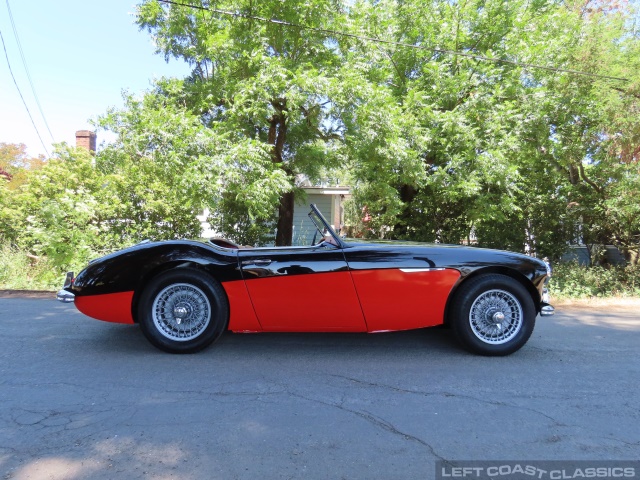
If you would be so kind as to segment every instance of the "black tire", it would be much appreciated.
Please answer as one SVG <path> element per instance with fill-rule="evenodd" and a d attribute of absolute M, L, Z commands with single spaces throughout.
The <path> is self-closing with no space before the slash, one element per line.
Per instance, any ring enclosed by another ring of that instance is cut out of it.
<path fill-rule="evenodd" d="M 185 269 L 175 269 L 164 273 L 152 279 L 143 291 L 138 304 L 138 320 L 143 333 L 150 343 L 161 350 L 171 353 L 194 353 L 208 346 L 220 337 L 227 327 L 229 315 L 229 309 L 227 297 L 221 285 L 208 275 L 195 270 Z"/>
<path fill-rule="evenodd" d="M 537 314 L 533 300 L 525 287 L 515 279 L 499 274 L 486 274 L 466 281 L 461 285 L 451 300 L 449 307 L 449 321 L 454 334 L 463 347 L 474 353 L 490 356 L 501 356 L 508 355 L 518 350 L 527 342 L 533 331 Z"/>

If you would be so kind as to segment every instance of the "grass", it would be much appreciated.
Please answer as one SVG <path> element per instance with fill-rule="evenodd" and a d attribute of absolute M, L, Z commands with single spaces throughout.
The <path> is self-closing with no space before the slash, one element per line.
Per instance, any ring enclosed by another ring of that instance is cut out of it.
<path fill-rule="evenodd" d="M 0 289 L 13 290 L 55 290 L 60 288 L 64 279 L 63 275 L 59 274 L 58 269 L 51 265 L 46 258 L 38 258 L 31 256 L 26 252 L 17 248 L 7 245 L 0 245 Z"/>

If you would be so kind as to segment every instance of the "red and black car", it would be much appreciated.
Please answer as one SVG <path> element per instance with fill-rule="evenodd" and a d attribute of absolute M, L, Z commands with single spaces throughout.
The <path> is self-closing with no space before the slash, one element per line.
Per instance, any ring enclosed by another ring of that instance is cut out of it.
<path fill-rule="evenodd" d="M 510 252 L 448 245 L 387 242 L 364 243 L 346 240 L 338 236 L 313 204 L 309 216 L 315 227 L 309 246 L 250 248 L 241 247 L 228 240 L 144 242 L 93 261 L 75 277 L 71 271 L 57 298 L 62 301 L 73 301 L 79 310 L 90 317 L 111 322 L 139 324 L 146 338 L 158 348 L 171 353 L 191 353 L 208 346 L 227 330 L 235 332 L 380 332 L 414 329 L 447 324 L 464 347 L 473 352 L 486 355 L 507 355 L 521 348 L 531 336 L 537 315 L 552 315 L 554 310 L 543 298 L 548 272 L 546 262 L 524 255 Z"/>

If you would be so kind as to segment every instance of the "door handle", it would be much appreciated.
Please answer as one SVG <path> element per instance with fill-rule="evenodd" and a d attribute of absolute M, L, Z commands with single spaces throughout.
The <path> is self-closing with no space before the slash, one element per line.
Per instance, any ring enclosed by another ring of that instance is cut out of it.
<path fill-rule="evenodd" d="M 248 260 L 242 261 L 242 265 L 268 266 L 272 261 L 269 259 L 256 259 L 254 260 Z"/>

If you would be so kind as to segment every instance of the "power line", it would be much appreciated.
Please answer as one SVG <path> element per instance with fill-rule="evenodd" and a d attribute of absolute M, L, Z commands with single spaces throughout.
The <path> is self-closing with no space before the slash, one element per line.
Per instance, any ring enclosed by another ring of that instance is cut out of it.
<path fill-rule="evenodd" d="M 7 63 L 11 76 L 29 116 L 32 124 L 48 157 L 50 156 L 48 151 L 36 126 L 32 116 L 22 94 L 17 83 L 11 67 L 4 40 L 3 36 L 0 30 L 0 39 L 1 39 Z"/>
<path fill-rule="evenodd" d="M 9 4 L 9 0 L 6 0 L 7 9 L 12 27 L 24 68 L 25 69 L 30 86 L 37 105 L 40 112 L 45 125 L 51 137 L 52 141 L 56 141 L 55 140 L 52 133 L 45 116 L 33 83 L 31 77 L 23 50 L 21 44 L 12 14 L 11 9 Z"/>
<path fill-rule="evenodd" d="M 549 71 L 585 76 L 596 78 L 629 82 L 630 80 L 625 78 L 609 76 L 574 70 L 520 62 L 451 50 L 423 46 L 365 36 L 334 30 L 308 26 L 303 25 L 281 20 L 267 18 L 235 12 L 227 11 L 205 6 L 183 3 L 172 0 L 157 0 L 161 3 L 168 4 L 196 9 L 233 17 L 248 19 L 290 27 L 338 36 L 358 39 L 363 41 L 372 42 L 419 50 L 424 50 L 443 54 L 463 57 L 496 63 L 508 64 L 525 68 L 538 69 Z"/>

